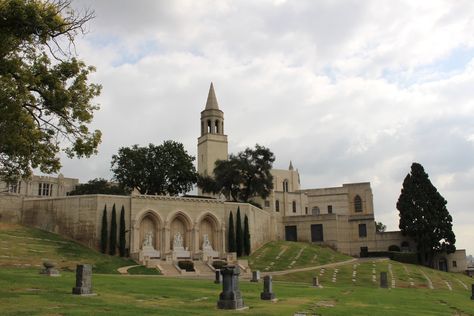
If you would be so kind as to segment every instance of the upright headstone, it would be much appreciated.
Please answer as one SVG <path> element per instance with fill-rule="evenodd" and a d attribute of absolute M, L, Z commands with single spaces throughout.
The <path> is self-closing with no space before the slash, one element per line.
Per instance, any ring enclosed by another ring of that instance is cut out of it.
<path fill-rule="evenodd" d="M 388 281 L 387 272 L 380 272 L 380 287 L 383 288 L 388 288 Z"/>
<path fill-rule="evenodd" d="M 474 284 L 472 284 L 472 290 L 471 288 L 472 291 L 471 300 L 474 300 Z"/>
<path fill-rule="evenodd" d="M 215 278 L 214 283 L 218 284 L 222 283 L 222 276 L 221 271 L 220 269 L 216 269 L 215 272 Z"/>
<path fill-rule="evenodd" d="M 244 308 L 244 304 L 239 287 L 239 278 L 240 270 L 238 266 L 224 266 L 221 271 L 223 278 L 223 291 L 220 293 L 218 302 L 217 303 L 217 307 L 220 309 L 240 309 Z"/>
<path fill-rule="evenodd" d="M 77 265 L 76 272 L 76 286 L 72 289 L 72 293 L 78 295 L 89 295 L 93 294 L 92 291 L 92 284 L 91 280 L 92 276 L 92 266 L 89 264 L 84 264 L 82 265 Z"/>
<path fill-rule="evenodd" d="M 48 261 L 44 261 L 46 262 L 43 262 L 44 269 L 39 273 L 44 274 L 46 274 L 44 275 L 55 277 L 60 276 L 60 275 L 59 271 L 55 268 L 55 263 Z"/>
<path fill-rule="evenodd" d="M 260 271 L 258 270 L 254 271 L 252 271 L 252 277 L 251 282 L 258 282 L 260 278 Z"/>
<path fill-rule="evenodd" d="M 264 285 L 263 292 L 261 292 L 261 299 L 264 300 L 274 300 L 275 298 L 275 294 L 273 293 L 272 284 L 272 277 L 268 275 L 266 276 L 264 276 Z"/>
<path fill-rule="evenodd" d="M 314 276 L 312 282 L 313 280 L 313 287 L 317 287 L 321 286 L 319 284 L 319 280 L 317 276 Z"/>

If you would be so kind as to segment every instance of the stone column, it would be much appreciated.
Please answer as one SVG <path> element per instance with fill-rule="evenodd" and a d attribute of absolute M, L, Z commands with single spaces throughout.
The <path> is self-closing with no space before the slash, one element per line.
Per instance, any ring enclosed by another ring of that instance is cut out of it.
<path fill-rule="evenodd" d="M 170 232 L 170 228 L 168 224 L 169 223 L 166 223 L 164 229 L 164 240 L 165 244 L 164 249 L 166 254 L 168 254 L 171 250 L 170 246 L 171 240 Z"/>
<path fill-rule="evenodd" d="M 220 243 L 218 251 L 225 257 L 226 251 L 226 231 L 225 224 L 222 224 L 221 229 L 221 238 L 220 236 L 221 243 Z"/>
<path fill-rule="evenodd" d="M 89 264 L 85 264 L 83 265 L 77 265 L 76 272 L 76 286 L 72 289 L 72 293 L 78 295 L 89 295 L 93 294 L 92 291 L 92 284 L 91 280 L 92 276 L 92 266 Z"/>
<path fill-rule="evenodd" d="M 388 288 L 388 281 L 387 272 L 380 272 L 380 287 L 383 288 Z"/>
<path fill-rule="evenodd" d="M 261 296 L 260 296 L 262 300 L 275 300 L 275 294 L 273 293 L 272 286 L 272 277 L 268 275 L 266 276 L 264 276 L 264 288 L 262 293 L 261 291 Z"/>
<path fill-rule="evenodd" d="M 199 253 L 200 251 L 200 247 L 199 243 L 200 237 L 199 239 L 200 230 L 199 225 L 195 223 L 193 231 L 193 238 L 194 242 L 193 244 L 194 254 Z"/>
<path fill-rule="evenodd" d="M 220 309 L 240 309 L 244 308 L 244 304 L 239 287 L 239 278 L 240 270 L 238 266 L 225 266 L 221 271 L 223 278 L 223 291 L 220 293 L 218 302 L 217 303 L 217 307 Z"/>

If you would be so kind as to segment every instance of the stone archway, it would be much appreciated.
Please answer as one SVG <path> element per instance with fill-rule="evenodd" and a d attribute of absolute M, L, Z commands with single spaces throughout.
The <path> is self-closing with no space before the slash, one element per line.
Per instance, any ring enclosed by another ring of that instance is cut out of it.
<path fill-rule="evenodd" d="M 203 250 L 204 237 L 207 235 L 209 242 L 210 246 L 212 246 L 213 250 L 219 249 L 218 244 L 218 232 L 219 226 L 217 220 L 209 215 L 205 215 L 200 222 L 199 233 L 199 250 Z"/>
<path fill-rule="evenodd" d="M 148 238 L 150 237 L 151 246 L 155 249 L 160 249 L 160 226 L 156 218 L 150 214 L 146 214 L 142 219 L 140 223 L 139 230 L 139 238 L 140 244 L 139 248 L 143 250 L 143 245 L 146 244 Z"/>
<path fill-rule="evenodd" d="M 189 219 L 183 213 L 177 213 L 173 218 L 170 223 L 170 242 L 169 246 L 172 251 L 175 237 L 179 234 L 182 239 L 182 246 L 186 249 L 191 248 L 191 238 L 190 234 L 191 228 L 191 223 Z"/>

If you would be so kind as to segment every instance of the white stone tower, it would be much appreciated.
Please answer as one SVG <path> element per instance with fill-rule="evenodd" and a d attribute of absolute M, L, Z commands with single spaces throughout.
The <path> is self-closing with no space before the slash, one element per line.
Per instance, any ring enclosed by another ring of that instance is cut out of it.
<path fill-rule="evenodd" d="M 212 81 L 211 83 L 205 108 L 201 113 L 201 135 L 198 139 L 198 155 L 197 159 L 198 163 L 198 173 L 201 175 L 212 175 L 216 160 L 224 160 L 228 158 L 228 148 L 227 135 L 224 134 L 224 113 L 219 108 Z M 198 189 L 198 194 L 202 195 L 201 189 Z"/>

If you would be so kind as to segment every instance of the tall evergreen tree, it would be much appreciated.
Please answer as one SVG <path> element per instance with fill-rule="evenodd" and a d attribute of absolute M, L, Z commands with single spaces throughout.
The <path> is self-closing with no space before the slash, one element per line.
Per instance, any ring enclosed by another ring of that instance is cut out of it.
<path fill-rule="evenodd" d="M 124 206 L 122 205 L 120 216 L 120 220 L 119 237 L 119 251 L 120 257 L 124 257 L 125 255 L 125 249 L 126 245 L 125 232 L 126 231 L 125 226 L 125 215 Z"/>
<path fill-rule="evenodd" d="M 240 207 L 239 206 L 237 210 L 236 223 L 236 248 L 237 256 L 240 257 L 242 256 L 244 248 L 243 235 L 242 224 L 240 211 Z"/>
<path fill-rule="evenodd" d="M 229 220 L 228 237 L 228 251 L 231 252 L 235 252 L 236 250 L 236 241 L 234 229 L 233 214 L 234 213 L 230 212 Z"/>
<path fill-rule="evenodd" d="M 106 211 L 107 207 L 106 204 L 104 207 L 102 219 L 101 235 L 100 248 L 100 249 L 102 253 L 106 253 L 107 249 L 107 209 Z"/>
<path fill-rule="evenodd" d="M 114 203 L 112 210 L 111 223 L 110 227 L 109 244 L 109 254 L 113 256 L 114 255 L 116 254 L 117 238 L 117 232 L 116 213 L 115 205 Z"/>
<path fill-rule="evenodd" d="M 247 215 L 245 215 L 244 222 L 244 254 L 248 256 L 251 252 L 250 233 L 249 228 L 249 224 Z"/>
<path fill-rule="evenodd" d="M 411 172 L 405 177 L 400 196 L 397 203 L 400 218 L 399 227 L 404 235 L 408 235 L 416 242 L 419 255 L 422 263 L 429 266 L 433 266 L 433 258 L 436 253 L 443 252 L 451 253 L 455 251 L 455 237 L 452 227 L 452 219 L 446 207 L 447 202 L 440 194 L 430 181 L 428 175 L 421 164 L 417 163 L 413 163 L 411 167 Z"/>

